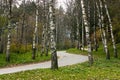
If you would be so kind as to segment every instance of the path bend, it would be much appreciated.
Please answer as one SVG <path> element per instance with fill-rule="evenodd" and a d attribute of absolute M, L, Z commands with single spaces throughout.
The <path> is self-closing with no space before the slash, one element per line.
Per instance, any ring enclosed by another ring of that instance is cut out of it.
<path fill-rule="evenodd" d="M 58 51 L 57 54 L 59 56 L 58 63 L 59 67 L 61 67 L 75 64 L 84 62 L 88 61 L 88 57 L 87 56 L 72 54 L 66 53 L 66 51 Z M 0 69 L 0 75 L 5 74 L 13 73 L 18 72 L 24 71 L 37 69 L 50 68 L 51 66 L 51 61 L 48 61 L 44 62 L 33 64 L 19 66 L 15 67 L 7 68 Z"/>

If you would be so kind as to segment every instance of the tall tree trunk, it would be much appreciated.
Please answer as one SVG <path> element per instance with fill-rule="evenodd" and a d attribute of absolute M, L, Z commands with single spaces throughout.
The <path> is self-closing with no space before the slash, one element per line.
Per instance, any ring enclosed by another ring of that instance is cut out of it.
<path fill-rule="evenodd" d="M 76 18 L 77 22 L 77 40 L 78 44 L 77 42 L 77 48 L 81 50 L 81 44 L 80 37 L 79 24 L 78 17 Z"/>
<path fill-rule="evenodd" d="M 46 26 L 46 36 L 45 40 L 46 38 L 45 45 L 45 50 L 46 48 L 45 52 L 46 50 L 45 55 L 48 56 L 49 46 L 49 29 L 50 31 L 49 26 L 49 5 L 47 4 L 49 4 L 47 0 L 46 2 L 46 10 L 45 8 L 46 14 L 46 24 L 45 22 Z"/>
<path fill-rule="evenodd" d="M 0 29 L 0 53 L 3 53 L 3 44 L 2 35 L 3 31 L 4 30 Z"/>
<path fill-rule="evenodd" d="M 89 31 L 90 33 L 89 29 L 90 31 L 89 27 L 90 28 L 88 24 L 87 16 L 85 10 L 84 0 L 81 0 L 82 13 L 83 17 L 84 24 L 86 33 L 86 36 L 88 48 L 88 57 L 90 65 L 94 64 L 93 63 L 93 58 L 91 48 L 91 43 L 90 36 Z"/>
<path fill-rule="evenodd" d="M 22 18 L 23 18 L 22 22 L 21 33 L 20 43 L 23 44 L 24 40 L 23 42 L 24 38 L 23 40 L 24 36 L 24 32 L 25 24 L 25 0 L 23 0 L 23 13 Z"/>
<path fill-rule="evenodd" d="M 33 36 L 33 52 L 32 59 L 35 59 L 36 49 L 36 40 L 37 42 L 36 38 L 38 29 L 38 17 L 39 13 L 38 12 L 38 8 L 39 0 L 37 0 L 36 3 L 36 21 L 35 30 Z"/>
<path fill-rule="evenodd" d="M 55 0 L 50 0 L 49 15 L 50 13 L 49 17 L 50 15 L 50 26 L 51 34 L 50 32 L 51 44 L 51 69 L 58 69 L 58 62 L 57 57 L 56 44 L 56 31 L 55 18 Z"/>
<path fill-rule="evenodd" d="M 88 20 L 89 32 L 89 36 L 91 32 L 90 33 L 91 29 L 90 31 L 91 23 L 91 18 L 90 20 L 91 16 L 90 7 L 91 9 L 90 3 L 91 5 L 90 1 L 87 1 L 87 14 L 86 15 Z M 90 36 L 91 48 L 90 48 L 93 52 L 93 46 L 92 45 L 91 38 Z"/>
<path fill-rule="evenodd" d="M 110 54 L 108 49 L 108 45 L 106 36 L 106 32 L 105 28 L 104 21 L 103 9 L 103 5 L 101 0 L 99 0 L 100 4 L 100 8 L 101 12 L 100 11 L 101 17 L 101 22 L 103 35 L 104 42 L 104 46 L 106 55 L 106 59 L 110 59 Z"/>
<path fill-rule="evenodd" d="M 47 10 L 48 8 L 47 13 L 47 31 L 46 29 L 47 33 L 47 35 L 46 33 L 47 37 L 46 42 L 47 42 L 46 47 L 46 56 L 48 56 L 48 54 L 50 46 L 50 28 L 49 19 L 50 21 L 49 16 L 49 2 L 47 2 L 48 4 Z"/>
<path fill-rule="evenodd" d="M 94 48 L 96 52 L 98 49 L 96 36 L 96 12 L 95 8 L 96 10 L 95 5 L 95 1 L 93 0 L 94 4 L 94 15 L 93 13 L 94 17 Z"/>
<path fill-rule="evenodd" d="M 114 38 L 113 32 L 113 28 L 111 19 L 108 9 L 106 2 L 106 0 L 103 0 L 106 12 L 108 18 L 110 30 L 112 40 L 114 51 L 114 57 L 117 58 L 118 57 L 117 50 Z"/>
<path fill-rule="evenodd" d="M 80 26 L 79 22 L 78 11 L 79 11 L 78 8 L 79 7 L 76 1 L 76 17 L 77 29 L 77 48 L 81 50 L 81 46 L 80 35 L 80 29 L 79 24 Z"/>
<path fill-rule="evenodd" d="M 82 49 L 84 52 L 85 42 L 85 37 L 84 39 L 85 35 L 84 37 L 85 32 L 83 31 L 85 31 L 83 19 L 82 20 Z"/>
<path fill-rule="evenodd" d="M 46 48 L 45 50 L 46 46 L 46 0 L 43 0 L 44 7 L 44 11 L 43 18 L 44 16 L 43 21 L 43 26 L 42 39 L 42 45 L 41 56 L 43 56 L 43 53 L 44 55 Z"/>
<path fill-rule="evenodd" d="M 8 40 L 7 43 L 6 56 L 6 61 L 9 62 L 10 60 L 10 50 L 11 38 L 11 17 L 12 5 L 12 0 L 9 0 L 9 9 L 8 20 L 9 18 L 8 25 L 8 38 L 7 36 Z"/>
<path fill-rule="evenodd" d="M 104 48 L 105 46 L 104 45 L 103 32 L 102 31 L 101 18 L 100 13 L 100 9 L 96 1 L 97 14 L 98 20 L 98 25 L 100 29 L 101 35 L 103 46 Z M 105 47 L 104 49 L 105 52 Z"/>

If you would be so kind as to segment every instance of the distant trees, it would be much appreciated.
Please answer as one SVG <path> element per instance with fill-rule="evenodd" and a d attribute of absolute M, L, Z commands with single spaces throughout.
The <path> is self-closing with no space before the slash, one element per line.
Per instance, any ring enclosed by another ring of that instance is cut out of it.
<path fill-rule="evenodd" d="M 34 1 L 28 0 L 22 0 L 21 4 L 16 6 L 17 2 L 17 0 L 0 0 L 0 52 L 4 53 L 5 51 L 6 53 L 6 60 L 10 62 L 10 52 L 20 53 L 24 53 L 32 50 L 32 58 L 35 59 L 36 54 L 36 50 L 40 51 L 41 53 L 40 52 L 41 57 L 44 55 L 48 55 L 50 48 L 51 50 L 52 69 L 56 69 L 58 68 L 57 57 L 57 49 L 64 49 L 73 48 L 84 49 L 85 46 L 88 46 L 89 60 L 91 65 L 93 62 L 92 49 L 96 51 L 97 51 L 98 47 L 98 42 L 102 40 L 103 45 L 107 60 L 108 59 L 110 59 L 109 46 L 109 40 L 111 40 L 113 45 L 114 51 L 114 57 L 118 58 L 116 43 L 120 43 L 120 38 L 119 40 L 120 35 L 119 31 L 120 29 L 119 14 L 114 14 L 120 12 L 119 7 L 119 5 L 120 1 L 116 0 L 88 0 L 90 1 L 84 0 L 69 0 L 66 4 L 67 7 L 65 11 L 62 7 L 62 5 L 60 8 L 56 8 L 55 5 L 56 1 L 54 0 L 38 0 Z"/>
<path fill-rule="evenodd" d="M 111 35 L 114 51 L 114 56 L 117 56 L 117 51 L 116 47 L 112 28 L 110 15 L 107 7 L 107 3 L 110 1 L 100 0 L 96 0 L 98 1 L 92 0 L 88 1 L 84 1 L 84 7 L 80 7 L 83 5 L 77 0 L 70 0 L 67 5 L 67 9 L 66 14 L 67 15 L 69 16 L 68 20 L 71 20 L 67 23 L 72 22 L 72 25 L 68 24 L 69 28 L 71 32 L 71 43 L 75 43 L 74 45 L 75 45 L 77 40 L 78 44 L 81 43 L 82 43 L 83 48 L 84 50 L 84 45 L 87 45 L 84 43 L 88 43 L 89 42 L 90 46 L 89 44 L 89 53 L 91 52 L 90 50 L 94 50 L 97 51 L 99 45 L 98 44 L 99 41 L 97 41 L 102 39 L 102 41 L 104 46 L 104 50 L 106 54 L 106 59 L 110 59 L 109 46 L 108 47 L 110 40 L 109 42 L 107 37 L 108 35 L 107 31 L 109 31 Z M 97 31 L 100 31 L 101 39 L 97 38 L 99 37 L 97 33 L 99 32 Z M 78 38 L 78 31 L 79 33 L 80 38 L 78 39 Z M 76 14 L 76 19 L 74 18 L 75 16 Z M 89 35 L 89 39 L 88 40 L 88 35 Z M 109 25 L 108 27 L 107 29 L 107 25 Z M 87 31 L 86 33 L 83 31 Z M 79 40 L 80 39 L 82 41 L 78 41 Z M 74 46 L 72 46 L 72 47 L 76 47 Z M 79 23 L 79 27 L 78 25 Z M 111 29 L 110 27 L 111 25 Z M 85 36 L 86 34 L 87 36 Z M 92 46 L 93 45 L 95 46 Z"/>

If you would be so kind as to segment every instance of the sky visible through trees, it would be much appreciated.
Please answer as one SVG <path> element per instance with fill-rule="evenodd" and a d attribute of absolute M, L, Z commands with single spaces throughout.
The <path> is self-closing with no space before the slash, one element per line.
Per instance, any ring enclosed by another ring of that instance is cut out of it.
<path fill-rule="evenodd" d="M 55 6 L 60 7 L 61 6 L 65 9 L 66 9 L 66 5 L 65 4 L 70 0 L 57 0 L 57 5 Z M 21 1 L 23 0 L 18 0 L 19 4 L 21 4 Z M 32 0 L 35 1 L 37 0 Z"/>

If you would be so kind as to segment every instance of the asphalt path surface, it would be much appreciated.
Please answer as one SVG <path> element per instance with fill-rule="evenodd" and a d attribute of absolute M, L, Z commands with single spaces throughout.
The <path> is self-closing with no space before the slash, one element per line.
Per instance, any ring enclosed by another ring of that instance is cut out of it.
<path fill-rule="evenodd" d="M 80 63 L 88 61 L 88 57 L 87 56 L 72 54 L 66 53 L 66 51 L 58 51 L 57 54 L 59 58 L 58 59 L 58 63 L 59 67 L 67 66 Z M 51 66 L 51 61 L 47 61 L 45 62 L 44 62 L 33 64 L 19 66 L 7 68 L 4 68 L 0 69 L 0 75 L 5 74 L 14 73 L 24 71 L 38 69 L 50 68 Z"/>

